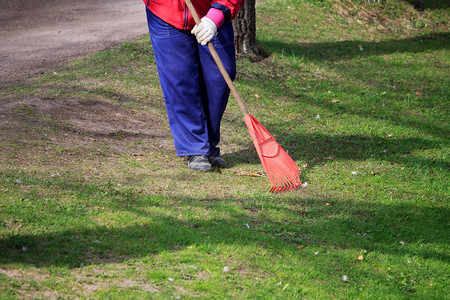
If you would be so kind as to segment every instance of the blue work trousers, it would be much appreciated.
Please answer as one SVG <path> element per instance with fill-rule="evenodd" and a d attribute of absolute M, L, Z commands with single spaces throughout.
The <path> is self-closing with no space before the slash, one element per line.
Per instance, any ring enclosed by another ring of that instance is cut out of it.
<path fill-rule="evenodd" d="M 203 155 L 212 156 L 220 156 L 220 150 L 217 146 L 220 140 L 220 124 L 229 98 L 229 89 L 213 59 L 207 47 L 198 43 L 194 35 L 187 31 L 179 30 L 160 19 L 147 9 L 147 20 L 161 86 L 163 93 L 168 116 L 177 156 Z M 227 22 L 220 28 L 216 37 L 211 41 L 216 49 L 227 71 L 233 80 L 236 75 L 236 63 L 234 43 L 234 35 L 231 22 Z"/>

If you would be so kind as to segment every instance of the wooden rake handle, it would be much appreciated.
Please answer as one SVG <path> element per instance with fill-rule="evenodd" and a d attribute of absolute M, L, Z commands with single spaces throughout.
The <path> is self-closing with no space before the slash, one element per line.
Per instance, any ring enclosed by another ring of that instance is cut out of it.
<path fill-rule="evenodd" d="M 239 107 L 244 115 L 244 116 L 248 116 L 248 112 L 239 94 L 232 81 L 221 60 L 219 56 L 212 43 L 209 41 L 207 45 L 214 60 L 220 71 L 230 90 L 237 102 Z M 194 19 L 197 26 L 201 21 L 191 1 L 189 0 L 184 0 L 190 12 Z"/>

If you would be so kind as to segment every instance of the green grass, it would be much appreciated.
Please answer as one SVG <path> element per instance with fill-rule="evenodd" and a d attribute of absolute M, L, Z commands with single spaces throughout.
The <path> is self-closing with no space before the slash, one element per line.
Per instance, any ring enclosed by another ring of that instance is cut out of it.
<path fill-rule="evenodd" d="M 240 57 L 236 83 L 249 111 L 266 127 L 301 168 L 301 180 L 309 183 L 305 188 L 282 194 L 268 194 L 269 180 L 261 176 L 245 176 L 263 171 L 236 104 L 232 98 L 224 116 L 221 148 L 231 167 L 207 174 L 190 172 L 182 159 L 176 159 L 148 36 L 70 64 L 62 69 L 2 90 L 0 106 L 0 193 L 0 299 L 29 298 L 151 298 L 160 299 L 187 298 L 328 299 L 448 299 L 449 267 L 449 55 L 448 8 L 436 1 L 426 1 L 425 11 L 416 11 L 405 1 L 389 1 L 384 5 L 366 5 L 364 1 L 267 1 L 257 4 L 258 44 L 269 55 L 261 61 Z"/>

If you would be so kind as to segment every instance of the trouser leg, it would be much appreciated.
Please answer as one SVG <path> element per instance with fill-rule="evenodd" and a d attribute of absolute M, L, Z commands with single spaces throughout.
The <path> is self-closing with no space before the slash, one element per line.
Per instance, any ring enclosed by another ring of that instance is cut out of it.
<path fill-rule="evenodd" d="M 205 105 L 204 103 L 206 119 L 208 127 L 208 138 L 210 146 L 210 156 L 220 156 L 220 150 L 217 146 L 220 140 L 220 126 L 223 114 L 226 108 L 229 96 L 229 89 L 210 53 L 209 49 L 205 46 L 199 45 L 199 53 L 202 70 L 202 75 L 206 93 L 204 97 Z M 221 27 L 217 36 L 212 41 L 213 44 L 231 79 L 234 80 L 236 73 L 236 65 L 234 41 L 234 37 L 232 24 L 228 22 Z"/>

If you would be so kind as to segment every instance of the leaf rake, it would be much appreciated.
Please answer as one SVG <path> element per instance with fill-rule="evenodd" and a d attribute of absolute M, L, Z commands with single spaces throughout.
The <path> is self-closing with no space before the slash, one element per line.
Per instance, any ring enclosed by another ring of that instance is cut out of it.
<path fill-rule="evenodd" d="M 299 168 L 287 153 L 275 140 L 264 127 L 253 115 L 249 114 L 241 98 L 212 43 L 208 42 L 208 47 L 214 60 L 238 104 L 239 107 L 244 115 L 244 120 L 253 142 L 261 162 L 272 185 L 270 192 L 282 192 L 299 188 L 302 184 L 299 175 Z M 192 3 L 190 0 L 184 0 L 187 6 L 196 23 L 199 24 L 200 20 Z"/>

